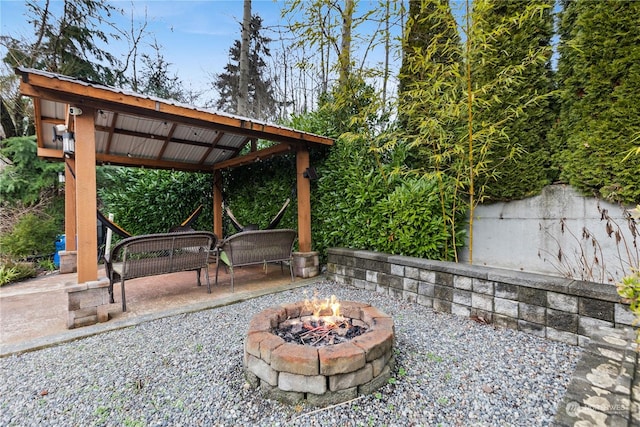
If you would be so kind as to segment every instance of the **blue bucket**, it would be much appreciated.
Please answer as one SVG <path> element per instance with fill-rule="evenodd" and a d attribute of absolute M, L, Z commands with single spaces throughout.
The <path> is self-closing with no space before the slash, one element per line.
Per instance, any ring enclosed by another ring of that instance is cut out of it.
<path fill-rule="evenodd" d="M 55 252 L 53 260 L 55 266 L 58 268 L 60 267 L 60 260 L 59 253 L 60 251 L 64 251 L 66 247 L 66 240 L 65 235 L 58 235 L 55 242 Z"/>

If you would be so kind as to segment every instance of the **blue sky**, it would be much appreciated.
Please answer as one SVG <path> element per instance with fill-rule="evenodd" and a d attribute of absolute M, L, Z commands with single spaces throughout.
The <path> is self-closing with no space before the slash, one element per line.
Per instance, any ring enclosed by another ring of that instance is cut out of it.
<path fill-rule="evenodd" d="M 118 27 L 125 30 L 131 27 L 131 12 L 133 12 L 133 19 L 142 22 L 146 11 L 148 24 L 147 30 L 156 37 L 157 41 L 164 49 L 163 54 L 165 59 L 172 64 L 171 71 L 176 72 L 188 88 L 191 84 L 195 89 L 205 86 L 211 79 L 210 75 L 222 72 L 227 62 L 229 48 L 235 40 L 240 38 L 240 22 L 242 18 L 243 8 L 243 0 L 137 0 L 133 1 L 111 0 L 110 4 L 127 11 L 125 16 L 114 16 Z M 1 34 L 6 35 L 32 37 L 33 28 L 27 21 L 26 13 L 27 9 L 23 0 L 0 0 Z M 280 10 L 283 3 L 270 0 L 252 0 L 252 13 L 261 15 L 265 27 L 277 26 L 280 22 Z M 126 44 L 122 41 L 109 46 L 110 52 L 119 54 L 126 50 Z M 61 7 L 62 1 L 53 1 Z M 148 37 L 146 42 L 151 42 L 153 37 Z"/>

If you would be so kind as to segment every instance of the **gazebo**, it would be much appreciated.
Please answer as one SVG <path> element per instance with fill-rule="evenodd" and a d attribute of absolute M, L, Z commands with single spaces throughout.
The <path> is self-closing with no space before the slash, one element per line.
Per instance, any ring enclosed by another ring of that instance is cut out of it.
<path fill-rule="evenodd" d="M 33 99 L 38 151 L 38 156 L 65 162 L 65 219 L 66 251 L 77 251 L 77 283 L 97 281 L 98 270 L 96 173 L 96 165 L 104 164 L 212 173 L 214 182 L 213 213 L 213 233 L 222 238 L 222 213 L 221 170 L 235 167 L 290 152 L 296 153 L 298 229 L 299 253 L 312 253 L 310 210 L 309 148 L 313 146 L 328 146 L 334 144 L 332 139 L 248 118 L 211 111 L 53 73 L 18 67 L 15 73 L 21 76 L 20 93 Z M 275 142 L 271 147 L 242 154 L 245 147 L 260 139 Z"/>

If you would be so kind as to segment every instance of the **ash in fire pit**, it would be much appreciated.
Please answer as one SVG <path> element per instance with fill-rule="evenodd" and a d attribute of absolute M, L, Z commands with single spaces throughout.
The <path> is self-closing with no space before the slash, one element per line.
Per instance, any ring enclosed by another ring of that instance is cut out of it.
<path fill-rule="evenodd" d="M 287 342 L 291 342 L 319 347 L 321 346 L 337 344 L 348 341 L 366 332 L 367 328 L 364 324 L 360 325 L 354 324 L 354 320 L 345 318 L 336 322 L 319 319 L 315 320 L 312 316 L 298 319 L 288 320 L 280 324 L 278 328 L 274 330 L 275 334 L 282 338 Z"/>
<path fill-rule="evenodd" d="M 324 406 L 353 399 L 359 394 L 368 394 L 386 384 L 395 362 L 393 355 L 394 329 L 392 318 L 368 304 L 356 302 L 339 302 L 333 297 L 322 304 L 311 304 L 307 301 L 274 307 L 257 314 L 251 321 L 245 344 L 244 364 L 247 379 L 250 384 L 263 390 L 267 396 L 284 402 L 295 403 L 305 400 L 313 405 Z"/>

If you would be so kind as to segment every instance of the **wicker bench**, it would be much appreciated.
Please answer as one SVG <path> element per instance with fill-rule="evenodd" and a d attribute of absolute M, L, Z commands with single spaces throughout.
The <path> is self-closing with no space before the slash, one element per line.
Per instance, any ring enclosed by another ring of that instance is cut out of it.
<path fill-rule="evenodd" d="M 217 285 L 219 268 L 222 262 L 228 266 L 231 274 L 231 290 L 234 291 L 234 267 L 271 263 L 279 263 L 288 262 L 292 281 L 294 280 L 292 260 L 293 256 L 293 247 L 297 234 L 295 230 L 289 229 L 276 229 L 274 230 L 256 230 L 240 232 L 227 238 L 219 244 L 216 268 L 216 277 L 215 281 Z"/>
<path fill-rule="evenodd" d="M 211 292 L 208 270 L 209 256 L 211 248 L 215 247 L 217 239 L 214 233 L 202 231 L 189 231 L 183 232 L 142 235 L 127 238 L 117 243 L 105 258 L 105 268 L 109 283 L 109 292 L 112 304 L 114 301 L 113 286 L 116 281 L 121 281 L 122 309 L 126 312 L 125 280 L 142 277 L 192 270 L 197 272 L 197 285 L 201 286 L 200 273 L 204 268 L 208 291 Z"/>

